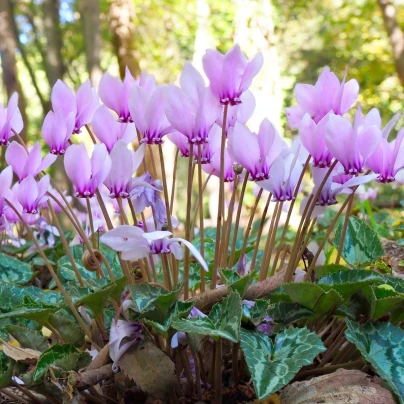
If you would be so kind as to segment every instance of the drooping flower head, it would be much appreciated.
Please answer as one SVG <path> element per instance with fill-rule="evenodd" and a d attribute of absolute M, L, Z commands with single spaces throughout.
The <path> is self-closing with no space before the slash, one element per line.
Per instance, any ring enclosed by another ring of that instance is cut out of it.
<path fill-rule="evenodd" d="M 102 106 L 97 109 L 94 115 L 92 122 L 92 126 L 95 134 L 100 141 L 104 144 L 110 153 L 114 146 L 120 139 L 127 144 L 131 143 L 137 136 L 135 124 L 131 123 L 121 123 L 116 120 L 110 110 L 106 106 Z"/>
<path fill-rule="evenodd" d="M 52 154 L 59 155 L 64 155 L 69 145 L 69 140 L 73 132 L 75 123 L 75 116 L 73 112 L 67 115 L 60 109 L 56 112 L 50 111 L 46 116 L 42 128 L 42 134 L 45 141 L 49 147 Z"/>
<path fill-rule="evenodd" d="M 18 107 L 18 93 L 14 93 L 10 98 L 6 109 L 0 103 L 0 145 L 8 146 L 9 142 L 9 139 L 14 136 L 13 130 L 14 131 L 19 134 L 22 130 L 24 126 L 22 118 L 21 113 Z"/>
<path fill-rule="evenodd" d="M 241 165 L 247 169 L 252 180 L 257 181 L 268 179 L 270 175 L 270 167 L 280 155 L 284 147 L 284 143 L 275 128 L 268 119 L 264 119 L 260 126 L 258 134 L 253 133 L 244 125 L 237 122 L 234 127 L 229 130 L 229 149 L 230 155 L 234 158 L 235 162 Z"/>
<path fill-rule="evenodd" d="M 6 162 L 10 165 L 15 173 L 18 177 L 20 182 L 29 175 L 36 176 L 42 171 L 48 168 L 52 164 L 53 164 L 57 157 L 54 155 L 48 153 L 42 161 L 41 148 L 39 143 L 37 143 L 27 152 L 23 146 L 16 142 L 12 142 L 7 149 L 5 155 Z"/>
<path fill-rule="evenodd" d="M 189 242 L 180 238 L 167 238 L 173 233 L 166 231 L 145 232 L 140 228 L 135 226 L 125 225 L 121 225 L 101 236 L 100 240 L 105 244 L 114 250 L 122 252 L 122 259 L 127 260 L 138 260 L 146 257 L 150 254 L 167 254 L 172 253 L 180 261 L 183 257 L 183 253 L 179 243 L 183 243 L 188 248 L 192 254 L 198 261 L 205 271 L 208 271 L 207 264 L 197 249 Z"/>
<path fill-rule="evenodd" d="M 330 71 L 329 67 L 325 67 L 321 73 L 315 85 L 297 83 L 295 87 L 294 92 L 298 105 L 292 107 L 286 108 L 286 116 L 289 124 L 293 129 L 298 129 L 304 115 L 308 113 L 315 123 L 320 122 L 330 111 L 337 115 L 344 115 L 351 107 L 358 97 L 359 89 L 358 83 L 354 78 L 345 83 L 345 76 L 341 83 L 335 74 Z"/>
<path fill-rule="evenodd" d="M 382 133 L 379 127 L 371 121 L 369 126 L 365 123 L 357 124 L 357 114 L 355 119 L 354 126 L 346 119 L 340 116 L 330 113 L 326 127 L 325 142 L 329 151 L 342 165 L 346 174 L 351 174 L 355 175 L 362 172 L 363 167 L 366 163 L 367 159 L 376 151 L 382 137 Z"/>
<path fill-rule="evenodd" d="M 48 175 L 44 176 L 37 183 L 32 175 L 29 175 L 21 181 L 18 185 L 17 191 L 17 197 L 18 201 L 22 206 L 24 213 L 37 214 L 39 210 L 40 205 L 44 203 L 48 198 L 46 194 L 49 187 L 50 179 Z"/>
<path fill-rule="evenodd" d="M 136 82 L 128 68 L 125 68 L 125 76 L 123 82 L 118 78 L 114 77 L 107 73 L 104 74 L 99 84 L 99 95 L 102 101 L 107 107 L 116 112 L 121 122 L 129 122 L 132 120 L 128 106 L 128 100 L 131 89 Z"/>
<path fill-rule="evenodd" d="M 222 108 L 220 104 L 209 88 L 205 88 L 204 80 L 200 74 L 190 63 L 186 63 L 183 69 L 180 79 L 181 88 L 173 85 L 167 87 L 166 92 L 166 104 L 165 111 L 169 121 L 174 128 L 187 137 L 188 141 L 193 144 L 201 144 L 206 143 L 209 132 L 212 126 L 219 116 Z"/>
<path fill-rule="evenodd" d="M 74 196 L 82 198 L 90 198 L 94 196 L 95 192 L 98 188 L 105 180 L 111 168 L 111 160 L 104 144 L 99 144 L 95 145 L 92 155 L 90 160 L 85 147 L 82 143 L 80 144 L 73 144 L 67 149 L 64 162 L 66 173 L 69 178 L 73 183 L 75 191 Z"/>
<path fill-rule="evenodd" d="M 93 115 L 99 104 L 98 96 L 94 88 L 92 88 L 89 80 L 86 80 L 78 89 L 76 94 L 62 81 L 58 79 L 53 88 L 51 94 L 51 99 L 52 107 L 55 112 L 62 111 L 66 117 L 73 113 L 75 120 L 74 128 L 72 133 L 78 134 L 81 130 L 81 127 L 91 122 Z"/>
<path fill-rule="evenodd" d="M 137 170 L 144 158 L 145 145 L 141 145 L 136 152 L 129 150 L 124 140 L 120 140 L 114 146 L 110 154 L 111 163 L 113 168 L 110 171 L 104 182 L 104 183 L 110 192 L 110 198 L 128 198 L 136 183 L 133 182 L 132 176 Z"/>
<path fill-rule="evenodd" d="M 253 78 L 257 75 L 263 64 L 263 57 L 260 52 L 249 62 L 241 51 L 239 46 L 236 45 L 224 55 L 215 50 L 208 50 L 202 59 L 204 71 L 210 82 L 210 86 L 213 92 L 222 104 L 226 104 L 235 105 L 241 103 L 241 95 L 248 89 L 252 82 Z"/>
<path fill-rule="evenodd" d="M 158 87 L 155 91 L 151 92 L 146 91 L 145 89 L 136 84 L 135 84 L 132 89 L 129 96 L 129 110 L 134 123 L 143 136 L 141 140 L 142 143 L 153 144 L 163 144 L 163 136 L 174 131 L 167 118 L 165 112 L 165 87 Z"/>

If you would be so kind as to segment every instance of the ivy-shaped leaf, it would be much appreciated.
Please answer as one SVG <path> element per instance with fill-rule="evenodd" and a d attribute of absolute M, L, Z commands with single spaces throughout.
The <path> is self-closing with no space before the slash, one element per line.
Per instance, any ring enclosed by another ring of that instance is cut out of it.
<path fill-rule="evenodd" d="M 249 305 L 243 304 L 242 307 L 242 312 L 244 320 L 250 320 L 253 324 L 257 325 L 268 315 L 268 311 L 270 304 L 269 300 L 257 299 L 252 307 L 247 306 Z"/>
<path fill-rule="evenodd" d="M 159 287 L 145 283 L 144 284 L 130 285 L 128 288 L 131 293 L 131 298 L 133 303 L 132 308 L 139 313 L 156 309 L 164 313 L 168 311 L 171 306 L 176 300 L 183 285 L 183 283 L 176 285 L 173 291 L 168 291 L 160 287 Z"/>
<path fill-rule="evenodd" d="M 219 271 L 225 284 L 232 290 L 237 291 L 242 298 L 253 281 L 254 272 L 249 272 L 246 276 L 242 277 L 236 272 L 230 269 L 224 269 Z"/>
<path fill-rule="evenodd" d="M 384 276 L 372 270 L 351 269 L 353 270 L 335 272 L 321 278 L 317 283 L 325 290 L 330 290 L 332 289 L 338 292 L 343 298 L 347 298 L 357 291 L 371 284 L 379 284 L 384 282 Z"/>
<path fill-rule="evenodd" d="M 117 297 L 121 295 L 124 288 L 127 282 L 126 277 L 122 277 L 106 285 L 100 289 L 94 292 L 90 293 L 78 300 L 75 304 L 77 307 L 82 305 L 87 306 L 96 314 L 100 314 L 103 310 L 107 302 L 111 298 L 117 301 Z"/>
<path fill-rule="evenodd" d="M 363 326 L 347 319 L 346 320 L 348 328 L 345 333 L 348 340 L 356 345 L 363 356 L 376 370 L 379 376 L 383 378 L 389 385 L 393 391 L 399 398 L 401 404 L 404 402 L 404 331 L 400 328 L 395 326 L 390 323 L 368 323 Z"/>
<path fill-rule="evenodd" d="M 0 281 L 7 283 L 24 284 L 29 282 L 33 275 L 32 270 L 30 265 L 17 259 L 17 258 L 11 256 L 0 252 Z"/>
<path fill-rule="evenodd" d="M 348 264 L 353 265 L 358 264 L 362 265 L 372 263 L 384 255 L 384 251 L 376 232 L 369 227 L 365 222 L 354 216 L 350 216 L 346 233 L 343 245 L 342 253 L 342 257 Z M 337 229 L 333 243 L 338 249 L 342 231 L 342 223 Z"/>
<path fill-rule="evenodd" d="M 285 326 L 291 324 L 296 321 L 308 318 L 315 315 L 314 311 L 311 310 L 297 303 L 284 302 L 280 302 L 275 304 L 270 308 L 269 312 L 269 316 L 277 323 Z"/>
<path fill-rule="evenodd" d="M 172 322 L 172 327 L 179 331 L 196 334 L 210 336 L 214 338 L 224 338 L 236 343 L 239 341 L 241 317 L 242 313 L 240 295 L 236 292 L 232 292 L 229 296 L 223 299 L 222 303 L 216 303 L 212 308 L 211 312 L 208 317 L 203 317 L 187 319 L 177 319 Z"/>
<path fill-rule="evenodd" d="M 241 339 L 240 343 L 249 369 L 251 373 L 254 386 L 257 396 L 261 400 L 285 386 L 296 374 L 303 366 L 310 365 L 315 357 L 321 352 L 326 351 L 320 339 L 316 334 L 311 332 L 306 328 L 289 328 L 276 335 L 274 343 L 265 335 L 256 331 L 241 330 Z"/>
<path fill-rule="evenodd" d="M 318 314 L 322 314 L 343 303 L 343 299 L 341 295 L 334 290 L 325 291 L 320 285 L 311 283 L 289 283 L 282 285 L 284 289 L 287 292 L 292 302 L 298 303 L 308 308 Z"/>
<path fill-rule="evenodd" d="M 89 353 L 77 350 L 72 344 L 66 344 L 64 345 L 55 345 L 43 352 L 39 358 L 33 377 L 34 381 L 41 380 L 45 375 L 49 367 L 52 366 L 59 368 L 65 371 L 77 370 L 88 365 L 91 361 L 91 357 Z"/>
<path fill-rule="evenodd" d="M 8 387 L 11 381 L 11 380 L 13 373 L 13 363 L 11 359 L 6 355 L 5 355 L 3 351 L 0 351 L 0 389 L 2 389 Z"/>
<path fill-rule="evenodd" d="M 16 340 L 19 342 L 22 347 L 31 349 L 36 350 L 42 352 L 49 348 L 49 343 L 47 339 L 37 331 L 24 326 L 13 324 L 9 324 L 6 328 L 7 332 Z"/>
<path fill-rule="evenodd" d="M 399 306 L 404 309 L 404 294 L 397 293 L 392 286 L 385 284 L 379 285 L 373 285 L 363 289 L 363 292 L 368 300 L 370 304 L 370 320 L 375 321 L 381 317 L 385 314 L 395 309 Z"/>
<path fill-rule="evenodd" d="M 349 268 L 342 265 L 336 264 L 327 264 L 329 265 L 325 265 L 317 266 L 315 269 L 315 274 L 318 279 L 333 273 L 343 271 L 347 271 L 350 269 Z"/>
<path fill-rule="evenodd" d="M 147 313 L 148 318 L 144 318 L 142 321 L 147 324 L 151 326 L 155 332 L 166 337 L 168 336 L 168 331 L 171 326 L 172 321 L 179 318 L 187 317 L 191 310 L 194 305 L 194 302 L 188 302 L 176 301 L 172 307 L 168 311 L 167 315 L 163 316 L 157 310 L 153 311 Z M 157 318 L 153 318 L 155 314 Z"/>
<path fill-rule="evenodd" d="M 48 321 L 54 328 L 58 330 L 63 339 L 66 344 L 72 344 L 77 347 L 83 346 L 85 341 L 85 337 L 84 333 L 82 329 L 77 323 L 75 319 L 67 312 L 68 311 L 64 309 L 58 311 L 50 317 Z"/>

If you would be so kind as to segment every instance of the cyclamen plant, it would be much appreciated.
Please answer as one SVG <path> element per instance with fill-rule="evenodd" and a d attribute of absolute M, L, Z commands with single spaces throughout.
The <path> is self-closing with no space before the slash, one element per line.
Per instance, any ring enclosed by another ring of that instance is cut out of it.
<path fill-rule="evenodd" d="M 0 173 L 0 222 L 2 237 L 0 300 L 0 328 L 3 350 L 0 354 L 0 387 L 5 394 L 12 394 L 10 387 L 21 390 L 25 402 L 116 402 L 123 399 L 122 390 L 134 402 L 145 402 L 147 396 L 174 403 L 185 397 L 190 402 L 242 402 L 277 394 L 287 401 L 294 382 L 344 369 L 370 370 L 385 379 L 390 391 L 377 386 L 387 399 L 404 401 L 404 370 L 400 355 L 403 338 L 404 281 L 380 272 L 383 249 L 374 231 L 352 213 L 356 189 L 364 184 L 393 182 L 404 165 L 404 128 L 388 143 L 388 137 L 398 122 L 398 114 L 383 129 L 377 108 L 364 115 L 359 105 L 352 111 L 360 89 L 355 79 L 341 81 L 326 66 L 315 85 L 297 84 L 294 92 L 298 104 L 285 110 L 290 127 L 299 132 L 291 145 L 267 118 L 253 131 L 248 123 L 256 105 L 250 86 L 264 63 L 261 53 L 249 61 L 237 45 L 224 55 L 214 50 L 207 51 L 202 62 L 209 84 L 190 63 L 186 63 L 179 79 L 180 85 L 157 85 L 153 77 L 143 73 L 137 81 L 127 68 L 123 82 L 105 73 L 97 93 L 87 80 L 75 93 L 60 80 L 51 91 L 52 108 L 41 127 L 46 147 L 41 153 L 40 142 L 28 148 L 19 135 L 23 127 L 16 94 L 11 97 L 6 109 L 0 108 L 0 138 L 7 165 Z M 216 178 L 218 188 L 216 227 L 208 227 L 204 208 L 208 182 Z M 71 197 L 46 173 L 59 157 L 73 188 Z M 178 159 L 187 160 L 186 190 L 177 186 Z M 173 216 L 176 194 L 186 195 L 182 224 Z M 173 168 L 166 161 L 164 143 L 172 142 L 177 149 Z M 334 215 L 323 233 L 315 226 L 326 210 Z M 39 267 L 53 279 L 43 284 L 33 269 Z M 258 188 L 252 207 L 246 196 L 252 187 Z M 290 222 L 297 216 L 300 221 L 296 229 Z M 42 335 L 42 329 L 50 330 L 50 339 Z M 117 372 L 123 375 L 112 383 Z M 292 241 L 288 231 L 295 231 Z"/>

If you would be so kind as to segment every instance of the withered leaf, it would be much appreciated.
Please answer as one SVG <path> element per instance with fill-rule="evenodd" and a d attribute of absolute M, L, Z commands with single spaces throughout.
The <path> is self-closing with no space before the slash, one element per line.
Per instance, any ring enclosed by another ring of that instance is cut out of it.
<path fill-rule="evenodd" d="M 320 403 L 331 404 L 336 403 L 341 404 L 346 403 L 369 404 L 395 404 L 396 402 L 392 393 L 375 382 L 366 374 L 358 370 L 350 370 L 341 369 L 331 374 L 313 378 L 309 380 L 300 382 L 296 382 L 286 387 L 282 392 L 280 397 L 282 404 L 315 404 Z"/>
<path fill-rule="evenodd" d="M 10 344 L 5 341 L 0 339 L 1 344 L 2 342 L 3 351 L 7 356 L 14 360 L 18 362 L 36 362 L 41 354 L 41 352 L 31 349 L 27 348 L 23 348 L 16 346 Z"/>
<path fill-rule="evenodd" d="M 134 345 L 123 355 L 119 361 L 119 366 L 124 373 L 126 375 L 136 383 L 139 388 L 153 396 L 164 399 L 176 384 L 175 369 L 175 365 L 167 355 L 159 349 L 150 341 L 144 341 L 144 342 Z"/>

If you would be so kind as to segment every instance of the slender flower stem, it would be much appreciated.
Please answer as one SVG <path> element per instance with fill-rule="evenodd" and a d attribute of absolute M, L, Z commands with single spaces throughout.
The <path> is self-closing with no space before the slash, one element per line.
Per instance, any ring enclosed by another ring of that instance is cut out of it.
<path fill-rule="evenodd" d="M 100 347 L 92 341 L 92 336 L 90 331 L 85 324 L 67 293 L 63 285 L 60 281 L 53 268 L 38 242 L 30 227 L 26 222 L 23 217 L 9 200 L 5 197 L 5 201 L 18 217 L 20 221 L 25 227 L 30 237 L 34 243 L 38 251 L 45 263 L 48 269 L 58 288 L 61 292 L 64 298 L 70 309 L 80 325 L 84 332 L 87 336 L 92 342 L 98 351 L 100 350 Z"/>
<path fill-rule="evenodd" d="M 100 207 L 106 222 L 108 230 L 112 230 L 114 227 L 111 220 L 107 210 L 101 194 L 98 188 L 96 191 L 97 202 L 98 201 Z"/>
<path fill-rule="evenodd" d="M 221 236 L 222 218 L 224 218 L 224 162 L 225 154 L 226 134 L 226 130 L 228 107 L 228 103 L 224 107 L 223 117 L 222 132 L 221 140 L 220 159 L 219 191 L 218 205 L 217 222 L 216 228 L 215 249 L 215 254 L 214 265 L 211 284 L 211 290 L 216 288 L 218 268 L 220 264 L 220 256 L 219 252 L 220 250 Z"/>
<path fill-rule="evenodd" d="M 238 233 L 239 225 L 241 214 L 243 203 L 244 196 L 248 179 L 248 173 L 245 173 L 245 175 L 238 203 L 238 205 L 235 223 L 234 225 L 234 229 L 231 250 L 230 255 L 228 263 L 228 267 L 233 267 L 234 262 L 234 258 Z"/>
<path fill-rule="evenodd" d="M 167 219 L 168 229 L 171 233 L 173 231 L 171 219 L 171 211 L 169 203 L 170 203 L 168 192 L 166 175 L 165 170 L 164 157 L 162 147 L 161 143 L 160 145 L 159 143 L 158 147 L 161 166 L 161 172 L 162 176 L 163 188 L 165 203 Z"/>
<path fill-rule="evenodd" d="M 26 144 L 22 138 L 15 130 L 11 128 L 11 130 L 18 140 L 20 144 L 24 147 L 27 153 L 28 155 L 29 153 L 28 149 L 26 145 Z"/>
<path fill-rule="evenodd" d="M 272 196 L 271 192 L 267 199 L 266 205 L 265 205 L 261 219 L 258 231 L 256 240 L 252 259 L 250 269 L 250 271 L 253 271 L 254 269 L 257 256 L 262 233 L 265 222 L 265 220 L 270 203 Z"/>
<path fill-rule="evenodd" d="M 204 220 L 203 201 L 202 178 L 201 152 L 201 146 L 199 143 L 198 145 L 198 201 L 199 215 L 200 223 L 199 227 L 200 241 L 200 252 L 203 258 L 204 256 L 204 239 L 205 241 L 204 232 Z M 201 280 L 200 289 L 202 293 L 205 292 L 205 271 L 201 266 L 200 271 L 200 276 Z"/>
<path fill-rule="evenodd" d="M 134 225 L 134 226 L 138 226 L 138 221 L 136 217 L 136 213 L 132 202 L 130 198 L 127 199 L 129 207 L 131 212 L 132 218 Z"/>
<path fill-rule="evenodd" d="M 354 198 L 354 193 L 352 193 L 348 198 L 349 200 L 345 215 L 344 222 L 340 238 L 337 255 L 336 259 L 335 264 L 339 264 L 340 262 L 343 247 L 345 239 L 350 216 L 353 204 Z"/>
<path fill-rule="evenodd" d="M 191 353 L 194 360 L 195 370 L 195 371 L 196 391 L 198 396 L 198 399 L 201 403 L 203 400 L 201 385 L 201 371 L 199 361 L 197 356 L 191 349 Z"/>
<path fill-rule="evenodd" d="M 93 219 L 91 206 L 90 199 L 88 198 L 86 198 L 86 202 L 89 219 L 91 235 L 91 238 L 92 244 L 94 248 L 96 247 L 95 232 L 94 224 Z"/>
<path fill-rule="evenodd" d="M 252 225 L 255 215 L 263 190 L 261 187 L 258 193 L 253 207 L 251 211 L 249 220 L 245 233 L 241 250 L 240 257 L 245 253 L 246 248 Z"/>
<path fill-rule="evenodd" d="M 195 228 L 196 224 L 196 219 L 199 212 L 199 204 L 197 204 L 195 208 L 195 212 L 192 221 L 192 228 Z M 204 192 L 208 183 L 210 178 L 212 177 L 213 171 L 208 175 L 208 176 L 205 181 L 202 188 L 202 193 Z"/>
<path fill-rule="evenodd" d="M 63 246 L 67 255 L 69 259 L 76 276 L 77 279 L 80 285 L 81 288 L 85 287 L 85 285 L 82 277 L 78 269 L 75 261 L 71 253 L 71 251 L 67 241 L 64 235 L 63 230 L 59 221 L 52 205 L 50 201 L 48 200 L 47 202 L 48 208 L 51 213 L 55 225 L 58 230 Z"/>
<path fill-rule="evenodd" d="M 149 144 L 148 143 L 148 147 L 150 158 L 152 165 L 152 169 L 153 177 L 156 178 L 157 178 L 157 170 L 152 146 Z"/>
<path fill-rule="evenodd" d="M 187 196 L 187 210 L 186 214 L 185 235 L 185 239 L 190 242 L 191 240 L 191 228 L 190 224 L 192 192 L 193 169 L 193 145 L 191 142 L 190 147 L 190 152 L 188 166 L 188 173 Z M 184 260 L 184 300 L 187 300 L 189 296 L 189 276 L 190 254 L 189 249 L 185 249 Z"/>
<path fill-rule="evenodd" d="M 318 249 L 307 271 L 305 278 L 306 282 L 310 278 L 314 268 L 316 262 L 324 246 L 327 241 L 329 236 L 333 230 L 336 223 L 349 201 L 348 197 L 344 202 L 339 210 L 336 215 L 334 219 L 330 224 L 323 239 L 319 245 Z"/>
<path fill-rule="evenodd" d="M 174 214 L 173 213 L 174 198 L 175 192 L 176 179 L 178 162 L 179 156 L 179 149 L 177 149 L 175 155 L 172 179 L 172 185 L 170 203 L 170 215 Z"/>
<path fill-rule="evenodd" d="M 120 212 L 121 224 L 123 225 L 127 225 L 129 224 L 128 219 L 124 210 L 123 204 L 122 202 L 122 198 L 116 198 L 119 208 Z"/>
<path fill-rule="evenodd" d="M 222 402 L 222 365 L 221 367 L 222 361 L 222 340 L 220 337 L 215 343 L 215 373 L 214 378 L 215 400 L 215 404 L 221 404 Z"/>
<path fill-rule="evenodd" d="M 85 126 L 88 133 L 91 138 L 91 139 L 95 145 L 96 143 L 97 145 L 97 142 L 94 134 L 92 130 L 88 124 L 85 125 Z"/>
<path fill-rule="evenodd" d="M 234 210 L 234 206 L 236 197 L 239 180 L 239 175 L 236 175 L 233 186 L 233 190 L 229 205 L 226 224 L 225 227 L 226 231 L 224 235 L 224 239 L 221 248 L 221 252 L 222 260 L 221 265 L 223 268 L 227 268 L 228 252 L 230 238 L 231 232 L 231 228 Z"/>
<path fill-rule="evenodd" d="M 169 268 L 168 261 L 166 254 L 161 254 L 161 258 L 164 276 L 164 281 L 166 288 L 170 291 L 172 291 L 173 287 Z"/>

